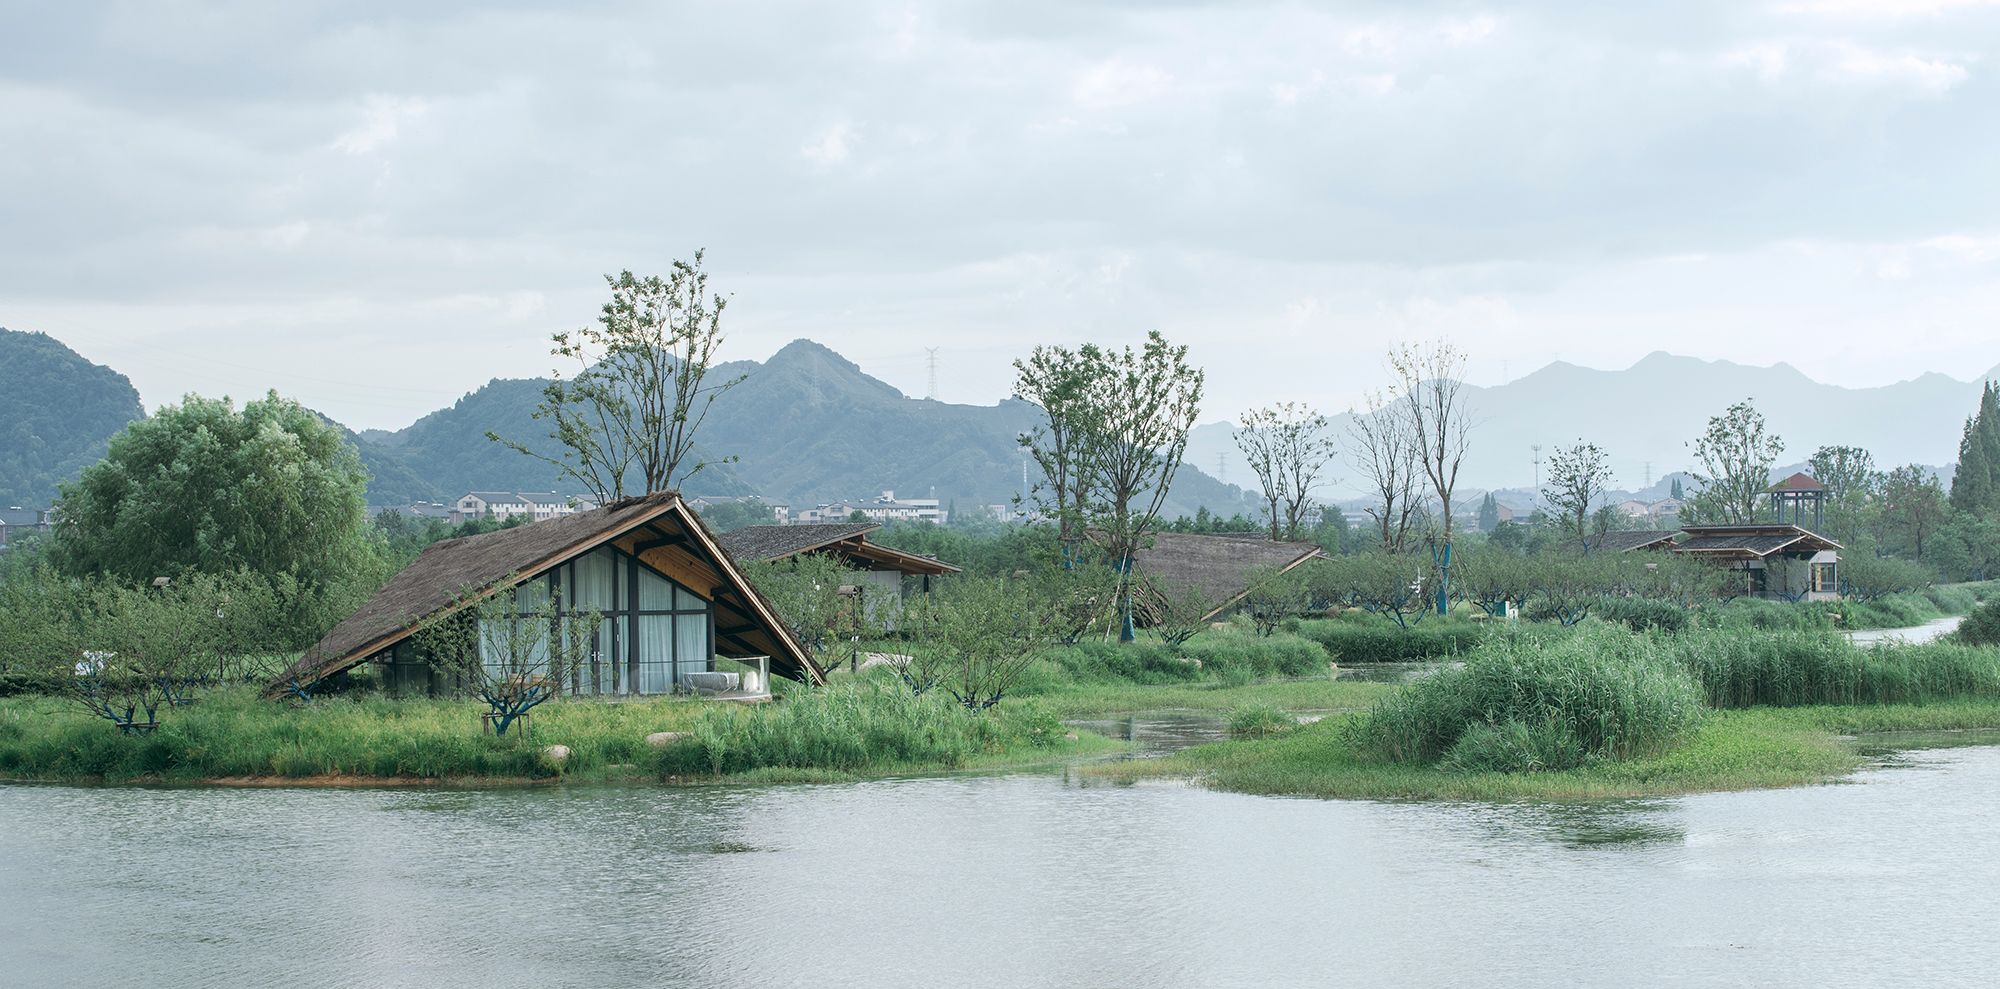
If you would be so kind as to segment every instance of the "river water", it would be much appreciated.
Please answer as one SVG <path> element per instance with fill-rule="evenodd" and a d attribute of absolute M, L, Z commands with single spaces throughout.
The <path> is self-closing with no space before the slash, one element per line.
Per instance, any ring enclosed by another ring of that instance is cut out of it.
<path fill-rule="evenodd" d="M 849 785 L 670 788 L 636 785 L 493 789 L 261 789 L 0 785 L 0 984 L 12 986 L 282 987 L 287 986 L 995 986 L 1987 986 L 2000 969 L 2000 747 L 1898 751 L 1841 785 L 1600 803 L 1405 803 L 1252 797 L 1165 785 L 1086 784 L 1059 772 L 898 779 Z"/>

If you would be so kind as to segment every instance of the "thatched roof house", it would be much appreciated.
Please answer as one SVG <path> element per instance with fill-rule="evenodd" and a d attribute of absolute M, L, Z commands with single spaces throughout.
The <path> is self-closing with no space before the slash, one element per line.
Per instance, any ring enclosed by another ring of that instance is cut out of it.
<path fill-rule="evenodd" d="M 598 611 L 604 618 L 589 671 L 572 671 L 571 692 L 597 694 L 670 692 L 685 673 L 709 670 L 715 658 L 768 658 L 772 672 L 821 683 L 824 675 L 765 598 L 743 576 L 734 559 L 676 492 L 669 491 L 509 529 L 434 543 L 361 608 L 310 649 L 277 682 L 309 684 L 371 660 L 391 665 L 391 683 L 428 678 L 423 658 L 415 654 L 411 636 L 423 621 L 466 607 L 469 601 L 540 582 L 564 610 Z"/>
<path fill-rule="evenodd" d="M 1134 571 L 1157 578 L 1171 589 L 1198 587 L 1215 606 L 1202 618 L 1211 618 L 1238 603 L 1251 589 L 1251 572 L 1263 567 L 1275 567 L 1281 572 L 1289 571 L 1315 558 L 1325 558 L 1324 552 L 1314 543 L 1288 542 L 1238 536 L 1155 533 L 1149 536 L 1154 545 L 1134 552 Z"/>
<path fill-rule="evenodd" d="M 867 533 L 880 529 L 880 522 L 791 525 L 766 525 L 750 526 L 716 535 L 718 542 L 738 560 L 772 561 L 806 553 L 823 553 L 843 558 L 850 568 L 857 571 L 891 571 L 907 575 L 930 576 L 960 572 L 959 568 L 932 558 L 870 543 L 866 539 Z"/>
<path fill-rule="evenodd" d="M 1796 524 L 1770 524 L 1691 526 L 1684 529 L 1689 538 L 1673 546 L 1671 551 L 1708 560 L 1726 568 L 1745 571 L 1747 593 L 1759 597 L 1830 599 L 1838 596 L 1837 562 L 1841 544 Z"/>
<path fill-rule="evenodd" d="M 1586 542 L 1591 552 L 1605 552 L 1620 553 L 1644 550 L 1660 550 L 1672 548 L 1677 530 L 1619 530 L 1591 536 Z M 1574 540 L 1567 544 L 1572 549 L 1578 545 Z"/>

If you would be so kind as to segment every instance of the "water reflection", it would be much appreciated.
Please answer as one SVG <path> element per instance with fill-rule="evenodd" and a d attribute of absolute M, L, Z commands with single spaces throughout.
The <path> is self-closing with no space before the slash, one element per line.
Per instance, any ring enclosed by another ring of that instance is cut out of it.
<path fill-rule="evenodd" d="M 623 785 L 473 790 L 251 790 L 0 785 L 0 970 L 10 985 L 101 985 L 105 972 L 144 972 L 148 986 L 812 986 L 1767 985 L 1984 985 L 2000 959 L 2000 839 L 1992 825 L 2000 783 L 2000 748 L 1896 749 L 1899 764 L 1859 773 L 1849 785 L 1596 803 L 1412 803 L 1263 798 L 1170 787 L 1074 786 L 1057 773 L 932 777 L 841 785 L 677 788 Z M 1150 738 L 1152 718 L 1127 727 Z"/>

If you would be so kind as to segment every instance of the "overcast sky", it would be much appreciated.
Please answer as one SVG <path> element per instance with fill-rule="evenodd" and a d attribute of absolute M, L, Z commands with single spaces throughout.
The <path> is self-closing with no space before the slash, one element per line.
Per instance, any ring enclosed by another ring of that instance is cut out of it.
<path fill-rule="evenodd" d="M 987 404 L 1009 393 L 1009 361 L 1037 343 L 1127 343 L 1158 327 L 1210 371 L 1205 422 L 1284 398 L 1339 411 L 1381 382 L 1380 355 L 1392 341 L 1450 337 L 1472 354 L 1471 380 L 1493 385 L 1554 360 L 1618 369 L 1654 350 L 1761 365 L 1785 360 L 1821 381 L 1867 387 L 1938 370 L 1968 381 L 2000 361 L 2000 5 L 1909 0 L 1689 4 L 1166 4 L 1112 3 L 776 4 L 47 3 L 0 1 L 0 326 L 46 332 L 131 376 L 150 409 L 190 391 L 247 398 L 273 386 L 357 428 L 398 428 L 489 380 L 548 373 L 547 336 L 593 319 L 609 271 L 655 272 L 703 247 L 716 286 L 732 294 L 725 357 L 762 359 L 798 336 L 821 341 L 912 396 L 926 392 L 924 348 L 937 347 L 942 399 Z"/>

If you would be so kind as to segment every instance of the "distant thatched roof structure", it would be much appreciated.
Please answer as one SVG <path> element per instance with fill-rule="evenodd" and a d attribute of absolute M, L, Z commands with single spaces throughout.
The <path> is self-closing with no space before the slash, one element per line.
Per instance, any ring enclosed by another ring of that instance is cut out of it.
<path fill-rule="evenodd" d="M 1210 618 L 1234 604 L 1250 591 L 1250 572 L 1261 567 L 1275 567 L 1285 572 L 1325 553 L 1313 543 L 1276 541 L 1261 537 L 1156 533 L 1149 536 L 1154 545 L 1134 553 L 1135 571 L 1155 577 L 1172 589 L 1198 587 L 1215 606 L 1203 618 Z"/>
<path fill-rule="evenodd" d="M 1788 524 L 1748 524 L 1743 525 L 1691 526 L 1685 529 L 1690 538 L 1674 546 L 1675 552 L 1719 560 L 1744 560 L 1763 559 L 1778 553 L 1813 553 L 1844 548 L 1837 542 L 1799 526 Z"/>
<path fill-rule="evenodd" d="M 276 681 L 309 683 L 359 664 L 410 636 L 424 619 L 464 607 L 471 598 L 485 598 L 606 544 L 615 546 L 711 600 L 716 620 L 716 653 L 726 656 L 770 656 L 773 671 L 820 681 L 824 676 L 762 595 L 743 576 L 733 558 L 675 491 L 667 491 L 595 509 L 488 533 L 434 543 L 358 610 L 310 649 Z"/>
<path fill-rule="evenodd" d="M 960 572 L 960 568 L 923 556 L 871 543 L 866 540 L 866 534 L 881 528 L 880 522 L 794 525 L 765 525 L 751 526 L 716 535 L 718 542 L 738 560 L 772 561 L 804 553 L 816 552 L 841 555 L 856 570 L 897 571 L 908 574 L 934 575 Z"/>
<path fill-rule="evenodd" d="M 1671 548 L 1677 530 L 1622 530 L 1606 532 L 1600 536 L 1591 536 L 1586 542 L 1592 551 L 1604 551 L 1620 553 L 1642 550 L 1655 550 Z"/>

